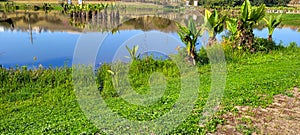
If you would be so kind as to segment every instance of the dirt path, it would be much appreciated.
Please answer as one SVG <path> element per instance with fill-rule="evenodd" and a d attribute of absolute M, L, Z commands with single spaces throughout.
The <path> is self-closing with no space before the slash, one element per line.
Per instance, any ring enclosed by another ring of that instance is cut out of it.
<path fill-rule="evenodd" d="M 236 114 L 228 113 L 222 116 L 227 121 L 222 125 L 218 125 L 217 130 L 214 134 L 265 134 L 288 135 L 300 135 L 300 93 L 298 88 L 294 88 L 291 92 L 292 94 L 288 96 L 282 94 L 274 96 L 273 103 L 266 108 L 256 108 L 252 109 L 246 106 L 239 106 L 235 107 L 240 111 Z"/>

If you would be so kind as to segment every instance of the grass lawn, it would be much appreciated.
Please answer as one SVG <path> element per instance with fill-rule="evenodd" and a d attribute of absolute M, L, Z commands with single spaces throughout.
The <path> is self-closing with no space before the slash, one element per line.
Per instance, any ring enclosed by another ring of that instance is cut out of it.
<path fill-rule="evenodd" d="M 300 22 L 300 14 L 282 14 L 282 25 L 293 26 L 299 26 Z M 280 14 L 269 13 L 265 15 L 268 17 L 270 15 L 278 15 Z"/>
<path fill-rule="evenodd" d="M 19 70 L 14 71 L 5 69 L 0 69 L 0 134 L 76 134 L 85 133 L 89 134 L 98 133 L 102 133 L 85 116 L 81 110 L 76 99 L 73 88 L 72 75 L 72 70 L 69 68 L 62 68 L 58 69 L 36 70 L 33 71 Z M 220 109 L 214 117 L 209 120 L 206 126 L 201 126 L 198 124 L 201 112 L 208 96 L 211 81 L 210 76 L 210 66 L 207 65 L 199 67 L 200 79 L 201 86 L 199 96 L 193 111 L 189 115 L 187 119 L 177 128 L 171 133 L 194 134 L 213 132 L 216 130 L 216 125 L 224 121 L 218 117 L 227 112 L 235 112 L 234 106 L 250 106 L 255 107 L 260 106 L 265 107 L 271 103 L 273 96 L 280 93 L 287 94 L 286 91 L 300 84 L 300 48 L 286 49 L 278 51 L 274 51 L 269 54 L 263 54 L 241 55 L 238 61 L 233 63 L 228 61 L 227 66 L 227 72 L 226 87 Z M 124 117 L 130 119 L 143 120 L 147 120 L 158 117 L 171 109 L 169 105 L 173 103 L 172 101 L 165 106 L 160 102 L 154 106 L 148 108 L 136 106 L 131 106 L 124 102 L 118 97 L 107 97 L 105 101 L 112 105 L 113 110 L 117 112 Z M 167 89 L 171 91 L 177 88 L 176 81 L 171 81 Z M 144 113 L 153 110 L 159 110 L 162 114 L 152 113 Z M 168 97 L 174 101 L 176 98 Z M 147 85 L 143 86 L 147 89 Z"/>

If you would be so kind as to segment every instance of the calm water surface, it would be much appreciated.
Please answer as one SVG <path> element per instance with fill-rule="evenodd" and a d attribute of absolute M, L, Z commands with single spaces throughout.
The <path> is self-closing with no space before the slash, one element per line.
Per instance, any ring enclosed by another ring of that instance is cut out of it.
<path fill-rule="evenodd" d="M 51 15 L 39 14 L 31 18 L 26 14 L 11 14 L 12 18 L 16 20 L 14 28 L 13 28 L 7 24 L 0 23 L 0 64 L 5 67 L 12 67 L 26 65 L 30 67 L 37 66 L 40 64 L 46 67 L 51 67 L 71 66 L 74 52 L 78 40 L 82 34 L 88 35 L 89 34 L 96 36 L 107 32 L 108 35 L 99 49 L 95 64 L 108 63 L 112 61 L 116 52 L 122 50 L 121 55 L 128 55 L 125 48 L 126 45 L 131 46 L 138 44 L 142 46 L 140 49 L 142 53 L 153 50 L 156 46 L 165 49 L 166 51 L 164 55 L 177 52 L 176 48 L 183 45 L 176 33 L 176 26 L 173 20 L 177 22 L 184 23 L 188 17 L 182 13 L 162 13 L 162 15 L 155 15 L 161 17 L 143 17 L 139 19 L 130 20 L 130 18 L 134 18 L 140 15 L 127 13 L 123 15 L 120 11 L 115 12 L 121 15 L 115 23 L 112 18 L 103 21 L 92 20 L 84 27 L 94 27 L 97 29 L 92 32 L 83 32 L 83 28 L 78 28 L 78 24 L 86 22 L 76 22 L 76 20 L 72 20 L 67 16 L 61 16 L 58 14 Z M 293 41 L 300 45 L 300 32 L 296 29 L 286 28 L 279 28 L 274 31 L 273 38 L 276 43 L 282 42 L 285 46 L 286 45 Z M 267 38 L 268 30 L 265 28 L 261 30 L 254 30 L 255 36 Z M 150 36 L 154 34 L 163 34 L 168 38 L 158 38 L 160 37 Z M 113 34 L 111 32 L 112 28 L 118 27 L 118 31 Z M 48 17 L 53 18 L 52 21 L 47 21 Z M 86 45 L 93 41 L 86 40 Z M 201 42 L 198 43 L 198 49 L 201 45 Z M 201 21 L 201 15 L 197 18 Z M 123 22 L 120 26 L 118 22 Z M 168 18 L 171 20 L 165 19 L 161 18 Z M 195 15 L 192 15 L 195 19 Z"/>

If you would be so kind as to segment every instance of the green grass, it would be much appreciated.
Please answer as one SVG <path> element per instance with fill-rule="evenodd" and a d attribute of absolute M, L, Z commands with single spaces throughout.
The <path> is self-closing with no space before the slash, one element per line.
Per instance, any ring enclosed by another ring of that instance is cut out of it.
<path fill-rule="evenodd" d="M 37 69 L 29 72 L 25 67 L 14 70 L 0 68 L 0 90 L 1 94 L 0 99 L 0 134 L 78 134 L 82 133 L 91 134 L 101 131 L 89 121 L 80 108 L 73 89 L 72 73 L 72 69 L 68 68 L 48 69 Z M 232 112 L 236 111 L 233 106 L 250 106 L 255 107 L 260 106 L 264 107 L 272 103 L 272 97 L 277 94 L 284 93 L 295 86 L 299 86 L 300 82 L 300 74 L 299 70 L 300 60 L 300 48 L 290 48 L 288 49 L 275 50 L 267 54 L 263 53 L 240 55 L 235 55 L 239 58 L 234 62 L 227 62 L 227 72 L 226 87 L 219 111 L 213 118 L 209 119 L 206 126 L 199 126 L 199 121 L 203 107 L 210 91 L 211 78 L 210 65 L 205 65 L 198 68 L 200 75 L 200 82 L 199 95 L 194 109 L 180 126 L 172 131 L 172 134 L 200 134 L 216 131 L 216 124 L 224 122 L 218 116 L 228 111 Z M 124 118 L 136 120 L 149 120 L 158 118 L 172 109 L 172 105 L 178 98 L 178 71 L 175 65 L 170 61 L 156 61 L 150 60 L 134 63 L 130 70 L 130 76 L 132 84 L 138 93 L 143 94 L 147 94 L 149 87 L 148 79 L 151 73 L 160 72 L 167 76 L 166 94 L 160 100 L 154 104 L 146 107 L 129 104 L 119 97 L 112 86 L 111 75 L 105 70 L 110 69 L 109 65 L 99 70 L 99 74 L 103 78 L 98 80 L 105 86 L 101 94 L 112 109 Z M 161 81 L 154 81 L 153 83 L 159 85 Z M 240 126 L 240 130 L 247 130 Z M 144 74 L 140 74 L 142 70 Z"/>
<path fill-rule="evenodd" d="M 292 26 L 299 26 L 300 24 L 300 14 L 282 14 L 282 23 L 283 25 Z M 265 15 L 268 17 L 270 15 L 278 15 L 280 14 L 270 13 Z"/>

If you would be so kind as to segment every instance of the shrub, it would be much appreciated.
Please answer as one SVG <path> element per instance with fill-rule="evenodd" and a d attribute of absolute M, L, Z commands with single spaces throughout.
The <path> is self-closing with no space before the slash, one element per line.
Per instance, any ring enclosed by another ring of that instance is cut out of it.
<path fill-rule="evenodd" d="M 296 42 L 291 42 L 287 47 L 287 48 L 292 49 L 299 47 L 298 46 Z"/>
<path fill-rule="evenodd" d="M 295 51 L 298 47 L 297 43 L 296 42 L 292 42 L 287 46 L 286 47 L 287 50 Z"/>
<path fill-rule="evenodd" d="M 256 51 L 263 51 L 267 52 L 271 50 L 277 49 L 279 46 L 278 47 L 274 41 L 267 40 L 269 39 L 261 38 L 255 38 L 254 41 L 253 47 L 255 50 Z"/>
<path fill-rule="evenodd" d="M 198 54 L 198 60 L 196 61 L 200 62 L 198 63 L 202 65 L 207 64 L 209 63 L 209 59 L 206 51 L 204 47 L 202 46 L 199 51 Z"/>

